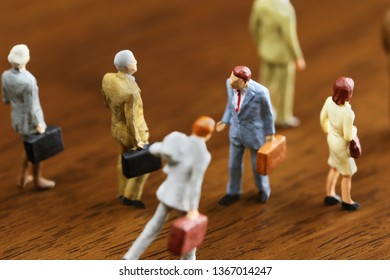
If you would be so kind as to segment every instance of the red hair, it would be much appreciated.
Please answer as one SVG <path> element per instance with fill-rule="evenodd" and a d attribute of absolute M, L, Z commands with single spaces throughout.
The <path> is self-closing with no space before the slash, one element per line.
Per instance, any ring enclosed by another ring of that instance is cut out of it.
<path fill-rule="evenodd" d="M 196 135 L 201 137 L 205 137 L 214 131 L 215 127 L 215 121 L 211 118 L 207 116 L 201 116 L 195 120 L 192 126 L 192 133 Z"/>
<path fill-rule="evenodd" d="M 248 67 L 244 66 L 236 66 L 235 68 L 234 66 L 233 72 L 234 76 L 235 76 L 242 79 L 246 82 L 250 80 L 251 78 L 251 71 Z"/>
<path fill-rule="evenodd" d="M 332 100 L 338 105 L 344 105 L 345 103 L 346 102 L 351 100 L 353 92 L 354 86 L 354 82 L 351 78 L 345 77 L 338 77 L 334 83 L 333 88 L 333 93 Z"/>

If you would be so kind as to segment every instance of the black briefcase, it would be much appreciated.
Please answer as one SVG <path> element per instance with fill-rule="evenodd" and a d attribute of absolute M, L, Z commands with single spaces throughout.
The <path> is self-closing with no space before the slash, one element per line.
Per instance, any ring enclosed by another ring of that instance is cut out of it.
<path fill-rule="evenodd" d="M 122 154 L 122 171 L 123 175 L 127 178 L 131 178 L 155 171 L 162 167 L 162 163 L 161 158 L 156 157 L 149 152 L 149 145 L 145 145 L 142 149 L 126 152 Z"/>
<path fill-rule="evenodd" d="M 24 141 L 24 145 L 28 160 L 34 164 L 38 163 L 59 153 L 64 150 L 64 148 L 61 131 L 61 127 L 52 126 L 48 126 L 43 134 L 32 134 L 27 137 Z"/>

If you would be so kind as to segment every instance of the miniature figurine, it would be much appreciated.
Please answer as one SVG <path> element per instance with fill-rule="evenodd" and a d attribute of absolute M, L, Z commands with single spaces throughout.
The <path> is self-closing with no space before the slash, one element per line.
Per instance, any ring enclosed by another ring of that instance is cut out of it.
<path fill-rule="evenodd" d="M 305 69 L 306 65 L 298 40 L 296 28 L 296 17 L 294 8 L 289 0 L 255 0 L 253 4 L 252 10 L 250 18 L 249 28 L 261 59 L 259 82 L 269 89 L 275 117 L 275 125 L 282 127 L 297 127 L 300 123 L 299 119 L 293 115 L 293 107 L 295 80 L 295 73 L 296 69 L 301 70 Z"/>
<path fill-rule="evenodd" d="M 112 114 L 111 123 L 111 132 L 113 137 L 119 144 L 119 153 L 117 166 L 119 193 L 119 197 L 124 205 L 133 206 L 140 208 L 145 208 L 145 204 L 141 200 L 142 191 L 149 174 L 145 174 L 134 178 L 127 179 L 122 173 L 122 167 L 121 158 L 123 153 L 129 151 L 141 148 L 146 144 L 148 144 L 149 132 L 143 113 L 143 103 L 141 97 L 141 91 L 137 84 L 133 75 L 137 70 L 137 61 L 130 50 L 122 50 L 115 55 L 114 64 L 118 71 L 117 73 L 106 73 L 102 82 L 102 92 L 106 106 L 110 109 Z"/>
<path fill-rule="evenodd" d="M 209 140 L 214 130 L 215 125 L 215 121 L 209 117 L 203 116 L 193 122 L 192 133 L 189 137 L 179 132 L 173 132 L 166 136 L 162 142 L 153 143 L 150 147 L 150 152 L 156 156 L 158 156 L 165 160 L 166 164 L 163 170 L 168 176 L 165 181 L 161 184 L 157 191 L 157 197 L 160 202 L 154 215 L 145 227 L 143 231 L 130 248 L 123 258 L 132 260 L 138 259 L 145 250 L 158 235 L 171 210 L 176 210 L 181 215 L 187 214 L 190 218 L 198 215 L 198 209 L 201 193 L 201 188 L 204 174 L 209 164 L 211 157 L 207 149 L 205 142 Z M 195 259 L 195 248 L 181 258 L 184 259 Z"/>
<path fill-rule="evenodd" d="M 43 134 L 46 129 L 46 124 L 44 120 L 43 112 L 40 103 L 37 82 L 36 78 L 25 68 L 30 59 L 30 53 L 28 48 L 25 44 L 14 45 L 9 54 L 8 59 L 13 68 L 2 73 L 2 81 L 3 103 L 11 105 L 11 111 L 12 127 L 24 140 L 30 135 L 34 133 Z M 30 164 L 24 151 L 22 159 L 22 168 L 18 180 L 18 185 L 22 190 L 31 180 L 35 189 L 40 190 L 50 189 L 55 186 L 55 182 L 51 180 L 46 179 L 41 176 L 42 170 L 42 162 Z M 29 173 L 29 169 L 32 164 L 32 177 Z"/>
<path fill-rule="evenodd" d="M 225 206 L 230 205 L 238 200 L 242 191 L 241 180 L 243 167 L 242 162 L 245 148 L 250 149 L 253 173 L 256 185 L 258 189 L 258 201 L 262 203 L 266 203 L 270 195 L 271 190 L 268 176 L 263 176 L 256 173 L 256 154 L 258 149 L 267 141 L 272 141 L 275 133 L 274 121 L 268 89 L 251 79 L 251 72 L 249 68 L 245 66 L 236 66 L 233 70 L 230 77 L 226 82 L 228 99 L 225 111 L 221 121 L 217 123 L 216 130 L 221 131 L 225 128 L 226 124 L 230 125 L 230 140 L 229 181 L 227 185 L 227 194 L 218 203 Z"/>
<path fill-rule="evenodd" d="M 326 196 L 324 202 L 327 205 L 335 205 L 340 203 L 340 199 L 335 190 L 337 181 L 340 173 L 342 177 L 341 180 L 342 208 L 346 210 L 353 211 L 358 209 L 360 205 L 352 200 L 350 193 L 351 189 L 351 177 L 358 170 L 353 157 L 359 157 L 361 152 L 359 140 L 357 137 L 357 129 L 353 124 L 355 116 L 349 103 L 352 97 L 354 86 L 354 82 L 351 78 L 343 77 L 339 77 L 335 82 L 333 88 L 333 95 L 327 98 L 320 114 L 320 122 L 323 130 L 327 135 L 327 139 L 330 154 L 328 161 L 330 168 L 327 178 L 326 185 Z M 358 153 L 356 154 L 350 152 L 357 147 Z"/>

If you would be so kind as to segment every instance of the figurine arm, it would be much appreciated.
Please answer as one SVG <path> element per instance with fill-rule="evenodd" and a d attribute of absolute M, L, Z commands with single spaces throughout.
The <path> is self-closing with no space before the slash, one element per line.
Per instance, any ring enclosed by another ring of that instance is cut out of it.
<path fill-rule="evenodd" d="M 142 141 L 138 127 L 137 128 L 136 122 L 139 115 L 138 111 L 141 105 L 140 102 L 141 102 L 140 98 L 141 97 L 134 94 L 130 94 L 128 102 L 125 103 L 124 108 L 125 106 L 124 111 L 126 120 L 126 124 L 133 146 L 140 146 L 137 144 L 142 143 Z"/>
<path fill-rule="evenodd" d="M 221 123 L 230 125 L 230 121 L 232 112 L 231 111 L 231 107 L 229 103 L 230 103 L 230 97 L 229 99 L 230 94 L 229 94 L 232 89 L 230 87 L 229 80 L 228 78 L 226 82 L 227 92 L 227 101 L 225 110 L 222 118 L 220 122 L 217 123 Z M 223 126 L 222 130 L 224 128 Z M 217 125 L 218 127 L 218 124 Z M 217 130 L 218 132 L 218 129 Z"/>
<path fill-rule="evenodd" d="M 320 122 L 322 129 L 325 133 L 328 133 L 329 129 L 329 124 L 327 108 L 327 103 L 328 99 L 327 99 L 324 104 L 322 109 L 320 113 Z"/>
<path fill-rule="evenodd" d="M 5 87 L 4 86 L 4 81 L 2 81 L 2 97 L 3 103 L 8 104 L 10 103 L 10 101 L 8 97 L 8 93 Z"/>
<path fill-rule="evenodd" d="M 149 147 L 149 152 L 154 155 L 161 158 L 171 165 L 176 164 L 183 159 L 182 153 L 183 145 L 183 140 L 186 136 L 183 134 L 176 132 L 172 132 L 165 137 L 162 142 L 157 142 L 153 144 Z"/>
<path fill-rule="evenodd" d="M 163 142 L 155 142 L 157 143 L 153 143 L 149 148 L 149 152 L 153 155 L 157 157 L 161 157 L 162 143 Z"/>
<path fill-rule="evenodd" d="M 104 103 L 106 107 L 109 107 L 109 103 L 107 99 L 107 95 L 105 91 L 105 90 L 108 86 L 109 82 L 109 78 L 107 73 L 103 78 L 102 83 L 102 92 Z"/>
<path fill-rule="evenodd" d="M 344 119 L 343 124 L 343 133 L 344 139 L 348 142 L 352 141 L 357 135 L 357 129 L 353 124 L 355 116 L 352 110 L 350 109 Z"/>
<path fill-rule="evenodd" d="M 303 67 L 304 69 L 305 65 L 305 64 L 300 46 L 298 39 L 297 32 L 297 27 L 295 11 L 292 5 L 290 3 L 290 6 L 288 10 L 288 14 L 289 15 L 284 18 L 284 23 L 282 26 L 284 37 L 286 42 L 289 47 L 294 58 L 297 64 L 298 68 Z"/>
<path fill-rule="evenodd" d="M 38 105 L 39 103 L 38 95 L 34 96 L 33 90 L 30 84 L 29 83 L 25 83 L 22 91 L 23 93 L 25 107 L 26 111 L 29 115 L 29 119 L 31 120 L 31 124 L 37 133 L 42 133 L 46 132 L 42 124 L 40 123 L 38 118 L 36 114 L 36 109 L 42 110 L 40 109 L 42 108 L 35 108 L 34 105 L 34 98 L 38 99 Z"/>
<path fill-rule="evenodd" d="M 267 135 L 271 136 L 275 134 L 274 118 L 273 116 L 272 107 L 268 90 L 264 88 L 264 92 L 265 91 L 261 100 L 261 111 L 260 109 L 262 119 L 264 124 L 264 129 L 265 135 Z"/>

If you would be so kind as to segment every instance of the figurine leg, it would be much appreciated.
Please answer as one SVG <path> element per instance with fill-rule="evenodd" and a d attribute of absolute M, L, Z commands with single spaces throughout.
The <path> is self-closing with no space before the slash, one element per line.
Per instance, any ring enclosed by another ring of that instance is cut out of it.
<path fill-rule="evenodd" d="M 33 178 L 30 174 L 29 176 L 29 170 L 31 165 L 28 160 L 26 155 L 24 151 L 22 157 L 22 166 L 21 171 L 18 178 L 18 186 L 22 189 L 30 182 L 34 179 Z"/>
<path fill-rule="evenodd" d="M 325 205 L 335 205 L 339 203 L 340 203 L 340 198 L 336 193 L 335 189 L 336 189 L 337 180 L 338 180 L 340 174 L 335 167 L 331 167 L 328 174 L 326 182 L 326 195 L 324 201 Z"/>
<path fill-rule="evenodd" d="M 243 165 L 242 161 L 245 148 L 244 146 L 237 146 L 230 143 L 229 171 L 229 180 L 227 184 L 227 194 L 219 200 L 219 204 L 223 206 L 228 206 L 238 201 L 240 197 L 242 191 L 241 182 L 242 173 L 243 169 Z"/>
<path fill-rule="evenodd" d="M 128 179 L 127 180 L 126 185 L 124 191 L 124 197 L 125 197 L 132 200 L 141 200 L 142 193 L 144 185 L 149 176 L 149 174 L 145 174 L 134 178 Z"/>
<path fill-rule="evenodd" d="M 161 230 L 162 227 L 168 216 L 169 212 L 171 209 L 162 203 L 161 202 L 158 206 L 156 211 L 154 215 L 151 219 L 146 225 L 144 229 L 140 235 L 135 241 L 128 251 L 123 257 L 123 259 L 130 260 L 138 260 L 139 258 L 146 249 L 155 239 Z"/>
<path fill-rule="evenodd" d="M 273 76 L 274 78 L 274 68 L 275 68 L 273 64 L 263 61 L 261 64 L 261 69 L 259 78 L 259 82 L 266 87 L 267 87 L 270 93 L 270 96 L 274 114 L 274 118 L 276 119 L 277 115 L 277 111 L 276 107 L 277 101 L 277 97 L 278 95 L 276 93 L 278 88 L 278 84 L 274 82 Z"/>
<path fill-rule="evenodd" d="M 328 174 L 326 184 L 326 196 L 336 196 L 336 191 L 335 191 L 338 178 L 339 178 L 340 173 L 335 168 L 331 167 Z"/>
<path fill-rule="evenodd" d="M 293 102 L 294 98 L 295 76 L 295 63 L 290 63 L 283 65 L 277 65 L 265 62 L 262 64 L 260 82 L 268 88 L 270 92 L 271 102 L 273 106 L 276 125 L 284 127 L 295 127 L 299 125 L 299 119 L 293 116 Z"/>
<path fill-rule="evenodd" d="M 261 175 L 256 172 L 256 158 L 257 150 L 255 150 L 251 149 L 251 156 L 252 170 L 255 182 L 259 192 L 258 195 L 258 201 L 262 203 L 266 203 L 270 195 L 271 191 L 271 190 L 269 182 L 269 178 L 270 177 Z"/>
<path fill-rule="evenodd" d="M 351 176 L 344 176 L 343 174 L 341 181 L 342 202 L 342 207 L 344 210 L 353 211 L 354 211 L 360 208 L 360 204 L 353 201 L 350 194 L 351 188 Z"/>
<path fill-rule="evenodd" d="M 280 78 L 279 78 L 281 83 L 280 88 L 280 93 L 281 95 L 280 102 L 281 100 L 280 109 L 278 108 L 282 113 L 280 116 L 280 121 L 286 125 L 286 126 L 290 126 L 294 127 L 299 125 L 299 121 L 293 114 L 294 97 L 295 77 L 296 69 L 295 65 L 292 61 L 291 63 L 289 63 L 281 69 Z"/>
<path fill-rule="evenodd" d="M 46 189 L 50 189 L 54 187 L 55 186 L 55 182 L 54 181 L 43 178 L 41 174 L 42 174 L 42 163 L 32 164 L 33 174 L 34 187 L 37 189 L 43 190 Z"/>
<path fill-rule="evenodd" d="M 229 168 L 229 177 L 230 175 L 229 181 L 227 185 L 227 194 L 232 195 L 234 195 L 241 194 L 242 190 L 241 184 L 241 180 L 243 168 L 243 161 L 242 163 L 245 147 L 241 145 L 239 146 L 233 145 L 235 144 L 230 143 L 230 147 Z"/>

